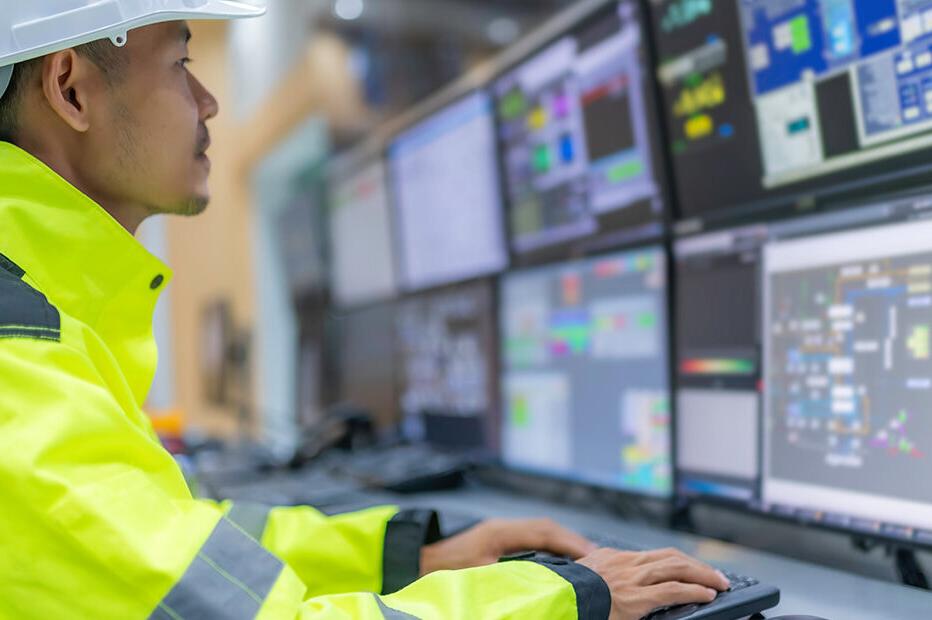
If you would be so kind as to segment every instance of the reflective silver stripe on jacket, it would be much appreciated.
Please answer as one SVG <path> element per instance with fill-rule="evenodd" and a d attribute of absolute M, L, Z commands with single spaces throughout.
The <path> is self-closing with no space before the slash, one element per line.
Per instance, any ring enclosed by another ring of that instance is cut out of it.
<path fill-rule="evenodd" d="M 150 615 L 150 620 L 192 620 L 206 618 L 213 620 L 243 620 L 255 618 L 285 565 L 259 545 L 255 540 L 228 519 L 222 518 L 180 580 Z"/>
<path fill-rule="evenodd" d="M 227 518 L 256 540 L 260 542 L 265 530 L 271 508 L 270 506 L 266 505 L 248 502 L 234 502 L 227 516 Z"/>
<path fill-rule="evenodd" d="M 419 620 L 418 618 L 404 612 L 390 608 L 383 602 L 379 596 L 374 596 L 382 613 L 386 620 Z"/>

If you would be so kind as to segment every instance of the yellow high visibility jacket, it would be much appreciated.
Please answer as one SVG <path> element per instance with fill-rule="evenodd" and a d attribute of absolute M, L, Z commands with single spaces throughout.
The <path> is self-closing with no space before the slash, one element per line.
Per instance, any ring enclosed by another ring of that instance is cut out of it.
<path fill-rule="evenodd" d="M 400 512 L 391 506 L 328 519 L 310 508 L 274 508 L 215 504 L 193 498 L 175 461 L 160 445 L 141 407 L 154 375 L 158 355 L 152 333 L 152 315 L 158 295 L 170 281 L 171 272 L 100 207 L 35 158 L 10 144 L 0 142 L 0 575 L 0 619 L 155 619 L 159 620 L 341 618 L 442 619 L 516 618 L 541 619 L 607 619 L 611 600 L 606 585 L 596 574 L 573 562 L 536 557 L 483 568 L 433 574 L 418 580 L 420 547 L 436 535 L 435 518 L 430 512 Z"/>

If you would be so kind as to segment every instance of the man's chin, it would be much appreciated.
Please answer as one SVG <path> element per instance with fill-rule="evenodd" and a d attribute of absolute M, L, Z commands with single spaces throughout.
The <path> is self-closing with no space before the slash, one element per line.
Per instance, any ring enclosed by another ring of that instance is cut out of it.
<path fill-rule="evenodd" d="M 197 196 L 192 198 L 178 208 L 179 209 L 173 211 L 174 214 L 185 217 L 190 217 L 202 214 L 208 207 L 210 200 L 208 196 Z"/>

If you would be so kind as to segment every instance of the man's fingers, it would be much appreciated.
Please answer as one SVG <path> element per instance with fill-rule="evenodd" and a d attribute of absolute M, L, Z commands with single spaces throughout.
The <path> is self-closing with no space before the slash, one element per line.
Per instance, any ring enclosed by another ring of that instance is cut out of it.
<path fill-rule="evenodd" d="M 641 565 L 657 562 L 666 559 L 674 557 L 685 558 L 690 557 L 678 549 L 670 547 L 672 548 L 667 548 L 655 549 L 642 552 L 639 553 Z"/>
<path fill-rule="evenodd" d="M 727 589 L 730 585 L 729 581 L 724 575 L 693 558 L 680 550 L 675 548 L 663 548 L 640 553 L 637 564 L 641 566 L 645 566 L 665 561 L 682 560 L 707 568 L 715 573 L 716 577 L 715 581 L 708 583 L 702 580 L 702 584 L 722 590 Z"/>
<path fill-rule="evenodd" d="M 719 590 L 726 590 L 729 586 L 728 580 L 720 573 L 714 569 L 694 559 L 684 556 L 670 556 L 642 567 L 643 585 L 651 586 L 668 582 L 679 582 L 698 585 Z"/>
<path fill-rule="evenodd" d="M 506 549 L 506 553 L 525 550 L 543 551 L 576 559 L 580 558 L 596 550 L 598 546 L 585 538 L 547 519 L 526 521 L 515 521 L 502 524 L 501 540 Z"/>
<path fill-rule="evenodd" d="M 681 605 L 694 603 L 698 604 L 711 602 L 717 597 L 717 592 L 713 589 L 694 584 L 669 582 L 647 587 L 643 591 L 646 598 L 649 602 L 649 611 L 662 607 L 674 605 Z"/>
<path fill-rule="evenodd" d="M 554 523 L 544 527 L 544 534 L 547 540 L 547 547 L 543 550 L 556 554 L 565 556 L 575 560 L 589 554 L 598 549 L 598 545 L 578 534 Z"/>

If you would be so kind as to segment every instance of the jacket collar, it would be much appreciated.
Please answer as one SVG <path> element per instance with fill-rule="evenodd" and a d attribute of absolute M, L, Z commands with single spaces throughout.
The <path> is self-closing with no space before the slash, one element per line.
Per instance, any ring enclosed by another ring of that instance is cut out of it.
<path fill-rule="evenodd" d="M 172 277 L 170 269 L 146 249 L 101 207 L 33 156 L 11 144 L 0 141 L 0 251 L 26 272 L 26 277 L 64 313 L 86 324 L 98 333 L 117 358 L 141 402 L 149 388 L 155 364 L 155 345 L 152 336 L 152 319 L 157 299 Z"/>

